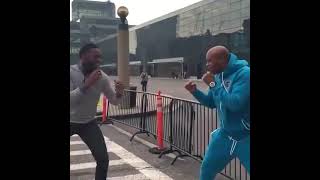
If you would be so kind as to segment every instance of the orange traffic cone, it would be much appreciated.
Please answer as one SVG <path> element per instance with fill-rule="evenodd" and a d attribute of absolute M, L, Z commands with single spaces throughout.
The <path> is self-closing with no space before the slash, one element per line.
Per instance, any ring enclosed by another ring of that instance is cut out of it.
<path fill-rule="evenodd" d="M 163 138 L 163 111 L 162 98 L 161 93 L 162 92 L 158 91 L 157 100 L 157 134 L 157 143 L 158 147 L 156 147 L 149 149 L 149 153 L 150 152 L 154 154 L 159 154 L 167 149 L 165 147 L 164 149 Z"/>

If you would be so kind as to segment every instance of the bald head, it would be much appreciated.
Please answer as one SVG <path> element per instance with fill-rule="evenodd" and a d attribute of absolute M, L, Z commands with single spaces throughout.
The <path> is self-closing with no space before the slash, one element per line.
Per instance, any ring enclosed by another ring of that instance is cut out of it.
<path fill-rule="evenodd" d="M 220 60 L 227 59 L 228 57 L 229 51 L 226 47 L 222 46 L 216 46 L 211 48 L 207 51 L 206 58 L 207 59 L 209 59 L 213 57 L 218 60 Z"/>
<path fill-rule="evenodd" d="M 214 47 L 209 49 L 206 55 L 207 63 L 207 68 L 211 73 L 216 74 L 222 72 L 226 67 L 228 63 L 229 50 L 226 47 L 222 46 L 216 46 Z"/>

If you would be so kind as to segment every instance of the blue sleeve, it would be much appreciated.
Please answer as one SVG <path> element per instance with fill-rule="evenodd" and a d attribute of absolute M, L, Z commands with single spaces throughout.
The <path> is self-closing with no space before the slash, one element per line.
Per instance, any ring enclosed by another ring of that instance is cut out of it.
<path fill-rule="evenodd" d="M 191 94 L 202 104 L 208 107 L 212 108 L 216 108 L 213 98 L 213 95 L 211 90 L 209 88 L 207 95 L 206 95 L 202 92 L 200 90 L 196 89 L 196 91 Z"/>
<path fill-rule="evenodd" d="M 232 83 L 233 88 L 231 93 L 222 88 L 218 90 L 214 93 L 215 95 L 215 100 L 217 100 L 221 101 L 222 105 L 231 111 L 236 112 L 242 109 L 249 102 L 250 98 L 250 71 L 249 69 L 245 69 L 237 75 L 237 76 L 234 80 L 233 85 Z"/>

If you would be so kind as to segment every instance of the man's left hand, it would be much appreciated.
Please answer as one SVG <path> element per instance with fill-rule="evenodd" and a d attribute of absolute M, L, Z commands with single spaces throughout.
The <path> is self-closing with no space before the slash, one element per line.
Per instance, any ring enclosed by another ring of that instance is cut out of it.
<path fill-rule="evenodd" d="M 203 82 L 205 82 L 206 85 L 207 83 L 208 87 L 210 83 L 215 81 L 214 76 L 211 72 L 208 72 L 204 74 L 202 78 Z"/>
<path fill-rule="evenodd" d="M 117 96 L 120 97 L 124 94 L 124 85 L 122 84 L 123 83 L 117 80 L 114 80 L 115 89 L 116 93 Z"/>

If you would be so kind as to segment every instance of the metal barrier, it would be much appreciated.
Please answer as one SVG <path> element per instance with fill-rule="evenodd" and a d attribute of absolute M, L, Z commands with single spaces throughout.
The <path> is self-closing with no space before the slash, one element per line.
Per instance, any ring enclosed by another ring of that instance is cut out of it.
<path fill-rule="evenodd" d="M 162 95 L 163 113 L 163 125 L 164 141 L 168 143 L 169 149 L 163 152 L 159 155 L 159 159 L 165 154 L 177 152 L 178 154 L 171 164 L 173 165 L 178 157 L 190 157 L 200 162 L 202 161 L 209 142 L 210 132 L 216 129 L 220 126 L 217 115 L 216 110 L 206 107 L 198 102 L 164 95 Z M 126 109 L 122 109 L 116 106 L 109 104 L 108 113 L 108 121 L 114 121 L 134 128 L 139 130 L 130 138 L 131 142 L 136 135 L 145 133 L 148 137 L 150 133 L 152 135 L 156 138 L 157 131 L 156 126 L 156 94 L 137 91 L 126 90 L 127 93 L 133 92 L 136 93 L 137 106 Z M 238 159 L 234 159 L 219 173 L 230 179 L 250 180 L 250 177 Z"/>

